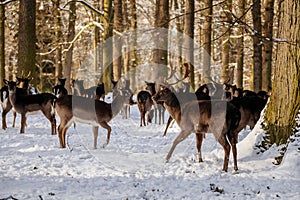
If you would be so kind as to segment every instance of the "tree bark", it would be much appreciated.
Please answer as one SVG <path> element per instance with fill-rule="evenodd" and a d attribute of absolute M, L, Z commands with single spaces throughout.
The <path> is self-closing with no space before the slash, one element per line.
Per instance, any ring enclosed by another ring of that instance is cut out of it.
<path fill-rule="evenodd" d="M 169 0 L 156 0 L 155 21 L 155 27 L 156 29 L 153 37 L 156 49 L 153 49 L 153 63 L 155 63 L 155 69 L 153 69 L 154 74 L 153 72 L 152 76 L 153 80 L 157 80 L 161 81 L 162 78 L 167 76 L 167 72 L 166 68 L 168 63 L 168 37 L 169 15 Z"/>
<path fill-rule="evenodd" d="M 71 47 L 66 53 L 65 64 L 63 70 L 63 74 L 64 78 L 66 78 L 65 88 L 68 90 L 68 93 L 71 93 L 71 88 L 70 84 L 71 78 L 71 73 L 73 62 L 73 43 Z M 69 14 L 68 29 L 67 42 L 71 42 L 74 38 L 75 36 L 75 32 L 76 14 L 76 4 L 75 2 L 71 2 L 69 6 L 70 13 Z"/>
<path fill-rule="evenodd" d="M 265 9 L 264 16 L 263 32 L 264 40 L 263 45 L 262 64 L 263 68 L 262 69 L 262 89 L 266 91 L 270 91 L 271 87 L 272 64 L 273 36 L 273 28 L 274 8 L 274 0 L 266 0 L 264 6 L 264 11 Z"/>
<path fill-rule="evenodd" d="M 18 48 L 18 70 L 19 72 L 23 71 L 27 75 L 30 71 L 33 78 L 34 78 L 32 82 L 35 84 L 37 83 L 37 78 L 38 76 L 35 64 L 36 52 L 36 0 L 20 0 L 19 5 L 19 22 L 18 41 L 19 39 Z"/>
<path fill-rule="evenodd" d="M 136 87 L 136 75 L 137 57 L 137 53 L 136 49 L 137 45 L 137 31 L 136 33 L 137 25 L 137 17 L 136 0 L 130 0 L 130 15 L 131 17 L 130 30 L 132 33 L 132 34 L 129 41 L 129 53 L 130 51 L 129 60 L 129 65 L 130 75 L 129 73 L 130 79 L 130 88 L 132 89 Z"/>
<path fill-rule="evenodd" d="M 195 91 L 195 85 L 194 66 L 194 16 L 195 4 L 194 0 L 187 0 L 186 3 L 185 19 L 184 30 L 184 51 L 183 55 L 185 62 L 187 62 L 189 64 L 190 70 L 190 74 L 189 74 L 191 89 L 194 89 Z"/>
<path fill-rule="evenodd" d="M 288 42 L 278 44 L 278 46 L 274 69 L 274 80 L 272 86 L 272 93 L 269 104 L 268 104 L 265 115 L 265 120 L 267 124 L 267 129 L 269 137 L 269 142 L 271 145 L 275 143 L 278 145 L 286 143 L 289 136 L 293 133 L 293 129 L 295 125 L 295 119 L 300 108 L 300 93 L 299 89 L 300 81 L 300 69 L 299 71 L 300 56 L 299 52 L 300 46 L 300 22 L 297 18 L 300 14 L 300 1 L 282 1 L 281 10 L 282 13 L 279 24 L 278 37 L 284 39 L 288 40 Z"/>
<path fill-rule="evenodd" d="M 243 75 L 244 57 L 244 29 L 242 25 L 240 24 L 238 28 L 237 35 L 238 33 L 237 46 L 237 54 L 236 61 L 237 65 L 236 78 L 236 86 L 239 88 L 243 88 Z M 245 11 L 245 0 L 241 0 L 237 11 L 238 15 L 237 17 L 239 18 L 243 16 Z M 245 19 L 243 18 L 239 19 L 242 21 Z"/>
<path fill-rule="evenodd" d="M 211 76 L 211 49 L 212 25 L 212 15 L 213 13 L 212 0 L 205 0 L 204 3 L 204 7 L 207 8 L 203 13 L 204 17 L 205 15 L 205 20 L 203 26 L 203 51 L 204 49 L 203 56 L 203 80 L 204 82 L 208 82 L 207 78 L 210 78 Z"/>
<path fill-rule="evenodd" d="M 117 33 L 116 33 L 114 34 L 113 41 L 113 77 L 114 81 L 118 81 L 121 77 L 122 61 L 122 36 L 118 35 L 123 31 L 123 24 L 122 5 L 122 0 L 114 0 L 114 29 Z"/>
<path fill-rule="evenodd" d="M 3 81 L 2 81 L 5 77 L 5 5 L 0 5 L 0 88 L 4 87 L 3 86 Z M 1 0 L 0 2 L 2 2 L 5 0 Z"/>
<path fill-rule="evenodd" d="M 62 76 L 62 47 L 61 43 L 62 39 L 62 33 L 61 28 L 62 30 L 61 14 L 59 9 L 60 4 L 60 0 L 56 0 L 52 1 L 54 6 L 53 7 L 54 11 L 55 31 L 55 44 L 56 48 L 55 55 L 55 76 L 57 82 L 58 78 Z"/>
<path fill-rule="evenodd" d="M 113 34 L 113 17 L 112 0 L 104 0 L 103 2 L 104 18 L 105 18 L 104 22 L 103 45 L 103 82 L 105 86 L 105 91 L 107 92 L 111 91 L 112 87 L 111 88 L 112 74 L 112 53 L 113 53 L 112 49 L 113 47 L 111 38 Z"/>
<path fill-rule="evenodd" d="M 232 15 L 231 16 L 232 8 L 232 0 L 227 0 L 229 1 L 226 1 L 224 13 L 224 20 L 225 22 L 223 30 L 223 36 L 222 47 L 223 45 L 222 54 L 222 69 L 221 82 L 224 83 L 224 82 L 228 81 L 229 75 L 229 67 L 231 52 L 230 53 L 231 50 L 230 45 L 231 47 L 230 41 L 231 31 Z"/>
<path fill-rule="evenodd" d="M 256 92 L 260 91 L 262 87 L 262 48 L 261 31 L 262 27 L 261 22 L 261 5 L 260 0 L 253 0 L 252 16 L 253 20 L 253 26 L 254 30 L 253 37 L 253 51 L 254 49 L 253 58 L 253 65 L 252 82 L 251 87 L 252 85 L 252 90 Z"/>

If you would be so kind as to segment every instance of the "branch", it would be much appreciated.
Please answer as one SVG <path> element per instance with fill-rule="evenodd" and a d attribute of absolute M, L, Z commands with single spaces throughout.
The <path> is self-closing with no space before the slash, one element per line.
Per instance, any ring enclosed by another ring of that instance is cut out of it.
<path fill-rule="evenodd" d="M 89 3 L 83 0 L 70 0 L 72 1 L 68 1 L 63 7 L 64 9 L 69 3 L 74 2 L 78 2 L 83 4 L 90 9 L 96 13 L 103 16 L 104 14 L 104 12 L 102 11 L 100 11 Z"/>
<path fill-rule="evenodd" d="M 168 22 L 167 22 L 162 25 L 165 25 L 171 21 L 178 18 L 182 17 L 186 15 L 191 14 L 191 12 L 186 12 L 188 13 L 181 14 L 169 19 Z M 204 7 L 206 8 L 202 8 L 194 11 L 193 13 L 195 13 L 203 11 L 210 8 L 211 7 Z M 218 3 L 212 5 L 212 7 L 214 7 L 222 4 L 226 2 L 226 0 L 225 0 L 223 1 L 222 1 Z"/>
<path fill-rule="evenodd" d="M 8 4 L 12 2 L 17 0 L 6 0 L 8 1 L 0 2 L 1 7 L 3 5 L 4 7 L 7 3 Z"/>
<path fill-rule="evenodd" d="M 100 28 L 103 32 L 104 30 L 104 29 L 102 25 L 102 24 L 92 21 L 94 22 L 91 22 L 81 29 L 76 35 L 73 39 L 72 41 L 65 43 L 59 43 L 58 46 L 62 45 L 69 44 L 68 48 L 65 49 L 61 52 L 64 53 L 70 50 L 74 43 L 78 40 L 79 36 L 83 33 L 84 30 L 92 26 L 96 26 Z M 39 53 L 39 55 L 46 55 L 50 54 L 55 51 L 58 47 L 57 46 L 55 47 L 48 52 L 44 53 Z"/>

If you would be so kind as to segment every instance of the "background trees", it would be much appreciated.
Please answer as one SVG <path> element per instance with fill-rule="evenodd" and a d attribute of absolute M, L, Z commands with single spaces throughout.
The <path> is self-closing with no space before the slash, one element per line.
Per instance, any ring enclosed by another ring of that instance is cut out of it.
<path fill-rule="evenodd" d="M 123 76 L 131 80 L 131 88 L 134 89 L 145 83 L 141 77 L 145 72 L 140 70 L 140 66 L 149 66 L 152 62 L 166 67 L 172 62 L 179 72 L 185 56 L 190 62 L 190 82 L 195 88 L 209 77 L 217 81 L 225 80 L 230 74 L 231 81 L 244 89 L 252 89 L 256 91 L 263 89 L 268 91 L 271 87 L 271 78 L 274 74 L 273 88 L 271 102 L 267 112 L 267 121 L 275 127 L 292 127 L 292 120 L 298 108 L 299 95 L 296 89 L 299 87 L 299 74 L 295 67 L 299 57 L 296 53 L 299 44 L 297 32 L 298 23 L 295 16 L 299 16 L 299 1 L 284 1 L 282 6 L 283 12 L 279 12 L 281 1 L 267 0 L 262 4 L 256 0 L 233 0 L 229 1 L 213 0 L 200 1 L 168 0 L 145 1 L 139 0 L 88 0 L 84 1 L 50 0 L 26 0 L 15 1 L 0 1 L 0 68 L 0 78 L 13 78 L 18 74 L 31 72 L 38 87 L 43 91 L 49 90 L 57 77 L 62 76 L 68 78 L 67 87 L 70 92 L 69 81 L 72 78 L 86 79 L 85 83 L 87 87 L 104 81 L 107 92 L 111 89 L 110 84 L 112 79 L 116 80 Z M 152 35 L 152 40 L 157 48 L 153 48 L 146 42 L 148 38 L 143 38 L 143 34 L 134 30 L 139 28 L 150 29 L 154 27 L 170 30 L 162 36 Z M 154 76 L 154 80 L 167 75 L 171 69 L 158 67 Z M 281 96 L 295 101 L 280 111 L 275 110 L 283 106 Z M 114 35 L 122 38 L 124 42 L 106 42 Z M 168 49 L 175 46 L 178 52 L 178 57 L 174 58 Z M 170 39 L 173 30 L 177 30 L 176 41 Z M 184 39 L 177 31 L 184 33 L 190 40 Z M 278 48 L 276 59 L 273 53 L 276 46 Z M 288 118 L 283 117 L 283 111 L 288 112 Z M 288 15 L 287 9 L 293 10 L 293 14 Z M 143 50 L 136 48 L 140 45 L 144 46 Z M 274 35 L 280 38 L 275 40 Z"/>

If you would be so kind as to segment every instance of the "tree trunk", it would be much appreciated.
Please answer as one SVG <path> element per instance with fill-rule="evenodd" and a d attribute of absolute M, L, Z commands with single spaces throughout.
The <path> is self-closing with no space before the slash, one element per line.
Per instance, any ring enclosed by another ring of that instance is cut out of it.
<path fill-rule="evenodd" d="M 272 58 L 273 40 L 273 28 L 274 8 L 274 0 L 266 0 L 264 6 L 265 11 L 264 14 L 263 37 L 264 35 L 263 49 L 262 62 L 263 66 L 262 71 L 262 89 L 266 91 L 269 91 L 271 87 L 272 62 Z"/>
<path fill-rule="evenodd" d="M 253 39 L 253 51 L 254 49 L 253 58 L 253 64 L 252 83 L 252 90 L 256 92 L 260 91 L 262 87 L 262 48 L 261 31 L 262 27 L 261 22 L 261 5 L 260 0 L 253 0 L 252 16 L 253 20 L 253 26 L 254 30 Z"/>
<path fill-rule="evenodd" d="M 300 22 L 297 18 L 300 14 L 300 1 L 283 1 L 281 5 L 281 10 L 283 14 L 281 16 L 278 33 L 278 37 L 290 41 L 283 43 L 279 43 L 278 46 L 274 69 L 274 80 L 272 86 L 272 94 L 266 110 L 265 119 L 269 136 L 269 142 L 271 145 L 275 143 L 278 145 L 286 143 L 289 136 L 293 133 L 293 129 L 295 125 L 295 119 L 300 107 L 300 94 L 299 89 L 300 81 L 300 69 L 299 71 L 300 56 L 299 52 L 300 46 Z"/>
<path fill-rule="evenodd" d="M 177 38 L 177 56 L 178 54 L 177 61 L 177 66 L 179 66 L 179 71 L 182 76 L 184 72 L 182 62 L 182 40 L 183 24 L 183 20 L 181 20 L 180 16 L 179 18 L 180 12 L 178 0 L 174 0 L 174 7 L 176 19 L 175 24 L 176 22 Z"/>
<path fill-rule="evenodd" d="M 238 38 L 237 41 L 237 54 L 236 61 L 237 65 L 236 80 L 236 86 L 239 88 L 243 88 L 243 75 L 244 57 L 244 29 L 242 25 L 243 24 L 240 24 L 237 31 Z M 241 1 L 237 11 L 238 15 L 237 17 L 239 18 L 243 16 L 245 11 L 245 0 L 243 0 Z M 239 20 L 243 21 L 244 17 Z"/>
<path fill-rule="evenodd" d="M 112 52 L 113 54 L 112 48 L 113 48 L 111 39 L 109 39 L 113 34 L 113 25 L 112 20 L 113 22 L 113 17 L 112 0 L 104 0 L 103 5 L 104 14 L 105 22 L 104 20 L 103 44 L 103 82 L 105 85 L 105 91 L 107 92 L 111 91 L 112 87 L 111 88 L 112 74 Z"/>
<path fill-rule="evenodd" d="M 123 25 L 122 6 L 122 0 L 114 0 L 114 29 L 117 33 L 116 33 L 114 34 L 113 41 L 113 77 L 114 81 L 118 81 L 121 77 L 122 61 L 122 36 L 118 35 L 123 31 Z"/>
<path fill-rule="evenodd" d="M 130 88 L 132 89 L 136 87 L 136 79 L 135 75 L 136 75 L 137 57 L 137 53 L 136 49 L 137 45 L 137 35 L 136 31 L 137 27 L 137 19 L 136 0 L 130 0 L 130 14 L 131 18 L 130 31 L 132 32 L 132 36 L 130 37 L 129 44 L 130 44 L 129 49 L 130 54 L 129 59 L 130 80 Z"/>
<path fill-rule="evenodd" d="M 229 1 L 226 1 L 224 13 L 224 18 L 225 24 L 223 30 L 223 39 L 222 43 L 223 47 L 222 52 L 222 69 L 221 82 L 223 83 L 227 81 L 228 81 L 229 75 L 229 67 L 231 52 L 230 53 L 231 50 L 230 45 L 231 47 L 230 41 L 231 31 L 232 15 L 231 16 L 232 8 L 232 0 L 227 0 Z"/>
<path fill-rule="evenodd" d="M 2 81 L 5 77 L 5 5 L 0 5 L 0 88 L 4 87 L 3 86 L 3 81 Z M 1 0 L 0 2 L 2 2 L 5 0 Z"/>
<path fill-rule="evenodd" d="M 185 19 L 184 30 L 184 52 L 183 56 L 186 63 L 187 62 L 189 65 L 190 69 L 190 74 L 189 74 L 191 89 L 195 89 L 195 85 L 194 68 L 194 16 L 195 4 L 194 0 L 187 0 L 186 3 Z"/>
<path fill-rule="evenodd" d="M 204 3 L 204 7 L 207 8 L 203 13 L 204 17 L 205 15 L 205 20 L 203 26 L 203 51 L 204 49 L 203 56 L 203 80 L 204 82 L 208 82 L 207 78 L 211 77 L 211 46 L 212 26 L 212 15 L 213 13 L 212 0 L 205 0 Z"/>
<path fill-rule="evenodd" d="M 66 79 L 65 87 L 68 91 L 68 93 L 71 93 L 71 88 L 70 84 L 71 78 L 71 73 L 73 61 L 73 43 L 71 47 L 66 53 L 65 64 L 65 65 L 63 69 L 63 74 Z M 75 32 L 76 14 L 76 4 L 75 2 L 71 2 L 69 8 L 70 12 L 69 14 L 68 29 L 67 42 L 71 42 L 74 38 L 75 36 Z"/>
<path fill-rule="evenodd" d="M 58 78 L 62 76 L 62 47 L 61 43 L 62 39 L 62 30 L 61 32 L 62 26 L 60 10 L 59 5 L 60 7 L 60 0 L 51 1 L 53 2 L 54 16 L 56 17 L 54 18 L 55 24 L 55 44 L 56 48 L 55 55 L 55 76 L 57 82 Z"/>
<path fill-rule="evenodd" d="M 153 80 L 156 80 L 163 81 L 160 79 L 167 76 L 167 72 L 166 68 L 168 63 L 168 37 L 169 15 L 169 0 L 156 0 L 155 21 L 155 26 L 156 30 L 153 36 L 154 38 L 153 37 L 155 44 L 156 49 L 153 49 L 153 63 L 155 63 L 155 69 L 153 69 L 154 74 L 153 72 L 152 76 Z"/>
<path fill-rule="evenodd" d="M 25 75 L 31 72 L 32 77 L 34 78 L 32 82 L 36 85 L 38 75 L 35 64 L 36 52 L 36 0 L 20 0 L 19 5 L 19 22 L 18 41 L 19 39 L 18 48 L 18 72 L 23 71 Z"/>

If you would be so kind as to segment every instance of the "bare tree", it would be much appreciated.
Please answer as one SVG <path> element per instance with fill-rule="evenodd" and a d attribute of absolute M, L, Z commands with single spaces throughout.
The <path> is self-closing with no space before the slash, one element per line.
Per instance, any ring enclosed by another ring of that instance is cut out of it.
<path fill-rule="evenodd" d="M 204 3 L 204 7 L 209 9 L 204 10 L 203 14 L 205 18 L 205 20 L 203 26 L 203 47 L 204 51 L 203 56 L 203 76 L 205 82 L 208 80 L 205 80 L 205 79 L 211 76 L 211 72 L 210 74 L 211 68 L 210 69 L 211 63 L 211 49 L 212 43 L 211 45 L 212 29 L 212 15 L 213 13 L 212 0 L 205 0 Z"/>
<path fill-rule="evenodd" d="M 120 34 L 123 30 L 123 25 L 122 6 L 122 0 L 114 0 L 114 31 L 115 29 L 113 40 L 113 77 L 114 81 L 118 81 L 121 77 L 122 59 L 122 38 Z"/>
<path fill-rule="evenodd" d="M 19 70 L 23 70 L 25 74 L 26 74 L 30 72 L 35 72 L 30 75 L 34 77 L 33 83 L 37 83 L 36 82 L 38 75 L 36 72 L 35 61 L 36 53 L 36 0 L 20 0 L 19 5 L 19 24 L 18 41 L 19 39 L 18 48 L 18 68 Z"/>
<path fill-rule="evenodd" d="M 252 89 L 256 92 L 260 91 L 262 86 L 262 45 L 261 34 L 262 30 L 261 19 L 261 1 L 259 0 L 253 0 L 252 16 L 253 20 L 253 27 L 254 31 L 253 36 L 253 52 L 254 50 L 253 57 L 253 66 L 252 85 Z"/>
<path fill-rule="evenodd" d="M 132 31 L 132 34 L 129 41 L 129 53 L 130 51 L 129 60 L 130 78 L 130 87 L 132 90 L 135 86 L 136 81 L 135 80 L 135 74 L 137 63 L 137 53 L 136 49 L 137 43 L 137 34 L 135 30 L 137 29 L 137 17 L 136 0 L 130 0 L 130 15 L 131 19 L 130 24 L 130 31 Z"/>
<path fill-rule="evenodd" d="M 70 83 L 71 79 L 71 73 L 73 61 L 73 48 L 74 50 L 73 44 L 69 44 L 71 45 L 67 52 L 66 53 L 65 64 L 63 68 L 63 74 L 65 79 L 66 77 L 66 82 L 65 87 L 68 91 L 69 94 L 71 91 Z M 67 41 L 68 43 L 72 42 L 75 36 L 75 31 L 76 13 L 76 3 L 74 2 L 70 2 L 69 7 L 69 11 L 68 28 Z"/>
<path fill-rule="evenodd" d="M 222 55 L 222 74 L 221 79 L 222 77 L 222 82 L 225 82 L 229 77 L 230 72 L 229 74 L 230 69 L 229 68 L 231 53 L 231 49 L 230 38 L 231 34 L 232 12 L 232 0 L 227 0 L 224 9 L 224 20 L 225 24 L 223 27 L 223 38 L 222 45 L 223 43 Z"/>
<path fill-rule="evenodd" d="M 263 34 L 264 38 L 265 38 L 263 43 L 262 66 L 262 89 L 266 91 L 269 91 L 271 87 L 272 64 L 272 62 L 273 38 L 273 29 L 274 9 L 274 1 L 276 0 L 266 0 L 264 4 L 264 15 Z"/>
<path fill-rule="evenodd" d="M 236 78 L 236 84 L 238 88 L 243 88 L 243 79 L 244 53 L 244 29 L 242 25 L 243 24 L 239 24 L 237 32 L 237 41 L 236 39 L 237 45 L 237 52 L 236 61 L 237 65 Z M 238 3 L 237 14 L 239 16 L 237 16 L 243 23 L 243 18 L 245 10 L 245 0 L 239 1 L 240 3 L 239 5 Z"/>
<path fill-rule="evenodd" d="M 163 66 L 167 66 L 168 62 L 168 36 L 169 16 L 169 0 L 156 0 L 155 19 L 155 26 L 159 32 L 155 32 L 155 35 L 154 41 L 156 49 L 153 49 L 153 62 L 157 64 L 155 71 L 154 69 L 153 79 L 155 80 L 159 80 L 162 76 L 166 76 L 166 68 L 161 67 Z M 165 29 L 160 29 L 160 28 L 164 28 Z"/>
<path fill-rule="evenodd" d="M 184 30 L 185 37 L 184 38 L 184 48 L 185 48 L 183 52 L 184 52 L 184 58 L 189 65 L 190 69 L 189 68 L 190 72 L 189 76 L 190 80 L 191 88 L 195 89 L 194 64 L 194 16 L 195 4 L 194 0 L 187 0 L 186 3 L 185 19 Z"/>

